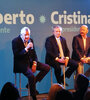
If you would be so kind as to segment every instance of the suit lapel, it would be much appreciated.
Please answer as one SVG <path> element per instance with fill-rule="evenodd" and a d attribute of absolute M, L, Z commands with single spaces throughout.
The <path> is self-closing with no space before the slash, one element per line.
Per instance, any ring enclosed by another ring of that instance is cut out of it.
<path fill-rule="evenodd" d="M 53 42 L 55 47 L 59 49 L 55 36 L 53 36 Z"/>
<path fill-rule="evenodd" d="M 87 36 L 86 41 L 86 51 L 89 45 L 88 43 L 89 39 Z"/>
<path fill-rule="evenodd" d="M 84 50 L 84 45 L 83 40 L 80 34 L 80 39 L 79 44 L 80 44 L 82 49 Z"/>
<path fill-rule="evenodd" d="M 19 39 L 20 47 L 25 48 L 23 41 L 19 35 Z"/>

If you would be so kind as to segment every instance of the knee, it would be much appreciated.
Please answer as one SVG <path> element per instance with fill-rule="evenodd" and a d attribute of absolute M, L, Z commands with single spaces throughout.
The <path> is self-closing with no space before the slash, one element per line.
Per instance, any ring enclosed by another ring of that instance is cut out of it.
<path fill-rule="evenodd" d="M 79 64 L 77 62 L 76 64 L 76 68 L 78 68 Z"/>
<path fill-rule="evenodd" d="M 47 65 L 46 70 L 48 73 L 50 71 L 50 67 L 51 66 Z"/>
<path fill-rule="evenodd" d="M 30 80 L 34 80 L 35 76 L 33 74 L 29 76 L 28 79 Z"/>
<path fill-rule="evenodd" d="M 77 69 L 79 65 L 77 62 L 72 63 L 74 64 L 75 69 Z"/>

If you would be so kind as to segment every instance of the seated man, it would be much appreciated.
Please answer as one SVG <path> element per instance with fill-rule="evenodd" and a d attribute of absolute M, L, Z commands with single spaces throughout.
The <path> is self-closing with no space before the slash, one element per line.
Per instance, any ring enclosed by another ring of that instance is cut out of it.
<path fill-rule="evenodd" d="M 70 54 L 69 50 L 67 46 L 66 40 L 65 38 L 61 36 L 62 31 L 62 27 L 61 27 L 57 25 L 53 27 L 53 35 L 47 38 L 46 41 L 45 45 L 46 49 L 46 63 L 50 65 L 50 66 L 54 68 L 56 78 L 58 83 L 61 83 L 59 84 L 63 83 L 63 76 L 61 76 L 61 68 L 60 66 L 62 65 L 69 66 L 69 67 L 65 73 L 65 76 L 69 78 L 70 78 L 70 77 L 75 70 L 77 69 L 78 65 L 74 60 L 70 59 L 69 54 Z"/>
<path fill-rule="evenodd" d="M 88 27 L 86 25 L 82 25 L 80 28 L 80 34 L 75 36 L 74 38 L 73 36 L 72 49 L 73 47 L 72 58 L 73 59 L 75 60 L 79 63 L 80 67 L 78 67 L 77 74 L 79 74 L 83 73 L 84 74 L 83 70 L 83 66 L 81 65 L 85 64 L 83 63 L 90 64 L 90 37 L 88 36 L 87 35 L 88 31 Z"/>
<path fill-rule="evenodd" d="M 21 29 L 21 32 L 19 36 L 12 40 L 12 48 L 14 56 L 14 73 L 22 73 L 27 77 L 29 81 L 30 93 L 33 99 L 33 100 L 37 100 L 36 97 L 36 84 L 39 80 L 39 83 L 49 71 L 50 69 L 49 65 L 45 64 L 42 63 L 38 61 L 37 56 L 36 54 L 33 40 L 30 37 L 30 29 L 27 27 L 25 27 Z M 40 71 L 36 76 L 35 78 L 34 73 L 35 71 L 36 73 L 36 70 L 40 70 Z"/>

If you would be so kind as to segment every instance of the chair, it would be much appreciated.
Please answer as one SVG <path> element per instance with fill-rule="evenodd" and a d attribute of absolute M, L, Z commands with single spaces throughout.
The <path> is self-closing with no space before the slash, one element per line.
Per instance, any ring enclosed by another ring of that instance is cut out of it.
<path fill-rule="evenodd" d="M 21 92 L 24 91 L 28 91 L 28 95 L 29 99 L 30 100 L 30 86 L 27 90 L 27 88 L 22 88 L 21 85 L 21 73 L 19 73 L 19 86 L 18 91 L 19 89 L 20 96 L 21 98 Z M 15 86 L 17 86 L 17 73 L 15 73 Z"/>
<path fill-rule="evenodd" d="M 77 72 L 75 73 L 80 74 L 84 74 L 84 64 L 80 62 L 78 68 L 77 67 Z"/>
<path fill-rule="evenodd" d="M 84 74 L 84 63 L 83 65 L 80 61 L 77 69 L 74 73 L 74 81 L 78 75 L 79 74 Z"/>
<path fill-rule="evenodd" d="M 52 67 L 50 67 L 51 77 L 51 87 L 53 84 L 53 80 L 52 71 Z"/>
<path fill-rule="evenodd" d="M 64 76 L 64 89 L 65 87 L 65 66 L 62 66 L 62 68 Z M 53 80 L 52 71 L 52 67 L 50 67 L 51 77 L 51 87 L 53 84 Z"/>
<path fill-rule="evenodd" d="M 74 72 L 74 81 L 76 78 L 78 74 L 83 74 L 86 75 L 86 77 L 88 77 L 86 74 L 87 74 L 86 72 L 84 73 L 84 64 L 82 64 L 80 61 L 78 68 L 77 68 L 76 72 Z M 88 74 L 90 74 L 88 73 Z M 89 81 L 90 82 L 90 80 Z"/>
<path fill-rule="evenodd" d="M 63 70 L 64 80 L 64 89 L 65 87 L 65 66 L 63 66 Z"/>

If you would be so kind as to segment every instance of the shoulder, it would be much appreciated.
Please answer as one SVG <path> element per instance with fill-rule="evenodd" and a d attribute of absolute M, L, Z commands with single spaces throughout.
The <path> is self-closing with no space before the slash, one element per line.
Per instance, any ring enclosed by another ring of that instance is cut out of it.
<path fill-rule="evenodd" d="M 18 41 L 20 38 L 20 36 L 16 37 L 11 41 L 13 42 Z"/>
<path fill-rule="evenodd" d="M 33 42 L 33 40 L 34 39 L 30 38 L 30 41 Z"/>
<path fill-rule="evenodd" d="M 90 36 L 86 37 L 90 40 Z"/>
<path fill-rule="evenodd" d="M 73 40 L 78 39 L 82 39 L 81 35 L 80 34 L 75 36 L 74 35 Z"/>
<path fill-rule="evenodd" d="M 90 37 L 88 35 L 87 40 L 89 44 L 90 42 Z"/>
<path fill-rule="evenodd" d="M 60 35 L 60 39 L 64 44 L 66 42 L 66 38 L 61 36 Z"/>
<path fill-rule="evenodd" d="M 23 43 L 21 37 L 19 36 L 17 37 L 12 40 L 12 44 L 19 44 Z"/>
<path fill-rule="evenodd" d="M 66 41 L 65 37 L 61 36 L 60 37 L 61 39 Z"/>
<path fill-rule="evenodd" d="M 47 36 L 46 41 L 48 40 L 51 40 L 55 38 L 54 35 L 52 35 L 48 37 Z"/>
<path fill-rule="evenodd" d="M 77 35 L 75 35 L 74 38 L 81 38 L 81 35 L 79 34 Z"/>

